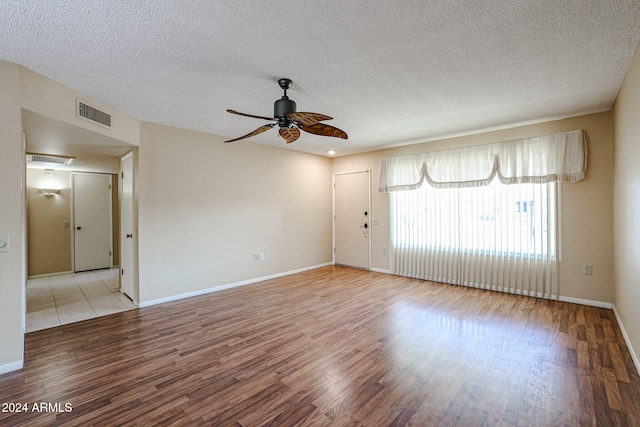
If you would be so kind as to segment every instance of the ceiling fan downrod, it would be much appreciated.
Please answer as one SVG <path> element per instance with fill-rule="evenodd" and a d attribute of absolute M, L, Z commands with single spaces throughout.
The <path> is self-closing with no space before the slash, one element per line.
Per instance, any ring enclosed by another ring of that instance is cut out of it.
<path fill-rule="evenodd" d="M 281 99 L 274 101 L 274 118 L 278 118 L 278 124 L 280 128 L 287 128 L 291 126 L 291 121 L 288 116 L 291 113 L 295 113 L 297 110 L 296 103 L 288 98 L 287 93 L 287 89 L 291 88 L 292 81 L 286 78 L 282 78 L 278 80 L 280 87 L 284 90 L 284 94 Z"/>

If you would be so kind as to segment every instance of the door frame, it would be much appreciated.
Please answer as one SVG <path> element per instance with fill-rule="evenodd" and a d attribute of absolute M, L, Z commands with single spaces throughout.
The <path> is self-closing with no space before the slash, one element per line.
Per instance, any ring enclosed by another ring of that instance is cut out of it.
<path fill-rule="evenodd" d="M 372 212 L 371 211 L 371 169 L 363 169 L 361 170 L 356 170 L 341 172 L 334 172 L 332 178 L 332 223 L 333 227 L 332 238 L 332 265 L 336 264 L 335 256 L 336 252 L 336 176 L 341 175 L 347 175 L 361 173 L 367 173 L 368 179 L 368 187 L 367 191 L 368 205 L 368 221 L 369 225 L 368 230 L 368 239 L 367 248 L 368 252 L 367 257 L 368 263 L 367 270 L 371 272 L 371 244 L 373 228 L 371 225 Z"/>
<path fill-rule="evenodd" d="M 75 258 L 76 253 L 75 242 L 75 224 L 76 220 L 75 215 L 75 192 L 74 175 L 88 175 L 95 176 L 93 175 L 109 176 L 109 248 L 110 268 L 113 268 L 113 205 L 112 201 L 113 183 L 113 178 L 111 173 L 91 172 L 82 172 L 70 171 L 70 183 L 71 223 L 71 228 L 72 232 L 71 245 L 72 254 L 71 261 L 72 273 L 76 273 Z"/>

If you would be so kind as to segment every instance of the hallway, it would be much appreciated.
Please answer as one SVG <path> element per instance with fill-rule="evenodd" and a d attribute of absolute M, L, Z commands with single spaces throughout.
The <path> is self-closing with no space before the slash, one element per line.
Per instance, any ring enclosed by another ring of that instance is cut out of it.
<path fill-rule="evenodd" d="M 27 299 L 26 332 L 31 332 L 133 309 L 137 308 L 128 298 L 121 293 L 118 287 L 118 268 L 107 269 L 53 276 L 35 278 L 27 280 Z"/>

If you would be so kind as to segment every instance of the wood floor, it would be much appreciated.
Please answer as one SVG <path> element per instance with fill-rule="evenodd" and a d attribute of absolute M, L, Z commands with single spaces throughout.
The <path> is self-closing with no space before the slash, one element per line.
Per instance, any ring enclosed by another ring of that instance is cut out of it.
<path fill-rule="evenodd" d="M 338 267 L 328 267 L 283 278 L 27 334 L 24 370 L 0 376 L 0 401 L 7 412 L 0 412 L 0 425 L 65 425 L 354 426 L 640 426 L 640 380 L 611 310 L 466 288 Z M 16 404 L 27 404 L 26 412 L 17 412 Z"/>

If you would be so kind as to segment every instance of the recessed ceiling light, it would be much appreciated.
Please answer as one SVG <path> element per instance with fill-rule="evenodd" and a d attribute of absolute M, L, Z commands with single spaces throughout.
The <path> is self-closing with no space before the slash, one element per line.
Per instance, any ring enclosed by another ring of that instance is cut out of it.
<path fill-rule="evenodd" d="M 327 153 L 330 155 L 334 155 L 336 154 L 336 150 L 327 150 Z"/>

